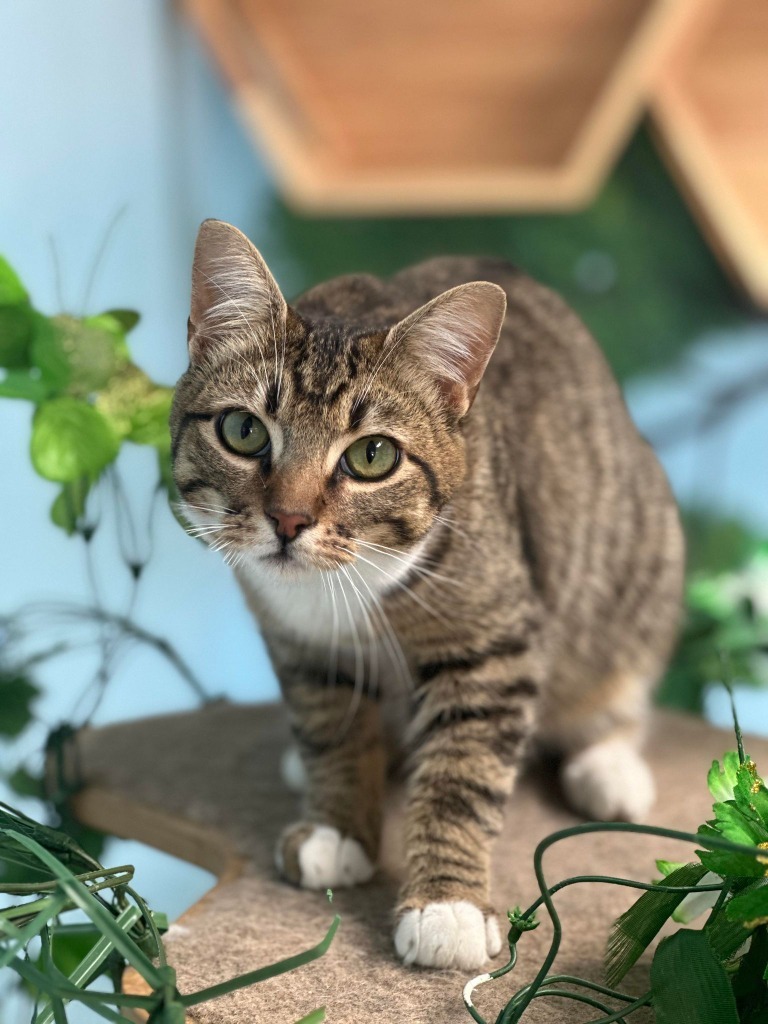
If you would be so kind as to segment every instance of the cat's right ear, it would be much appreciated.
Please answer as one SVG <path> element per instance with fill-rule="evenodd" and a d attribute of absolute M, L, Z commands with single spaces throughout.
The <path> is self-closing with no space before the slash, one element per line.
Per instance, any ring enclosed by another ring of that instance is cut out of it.
<path fill-rule="evenodd" d="M 203 361 L 214 348 L 226 339 L 242 335 L 272 340 L 285 330 L 287 305 L 262 256 L 242 232 L 226 222 L 210 219 L 203 222 L 197 235 L 192 272 L 192 292 L 188 334 L 190 359 L 193 364 Z"/>

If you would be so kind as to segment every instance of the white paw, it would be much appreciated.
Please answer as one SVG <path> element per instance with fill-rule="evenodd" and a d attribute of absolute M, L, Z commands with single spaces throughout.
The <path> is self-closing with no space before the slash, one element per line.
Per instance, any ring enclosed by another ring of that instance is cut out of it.
<path fill-rule="evenodd" d="M 349 837 L 344 838 L 336 828 L 329 826 L 317 826 L 309 837 L 299 846 L 298 857 L 300 873 L 300 886 L 311 889 L 319 889 L 347 887 L 369 881 L 375 870 L 359 842 Z"/>
<path fill-rule="evenodd" d="M 280 763 L 280 773 L 284 783 L 292 792 L 301 793 L 307 788 L 307 776 L 305 767 L 297 747 L 291 746 L 283 751 Z"/>
<path fill-rule="evenodd" d="M 589 818 L 602 821 L 621 820 L 636 822 L 645 819 L 655 800 L 655 784 L 648 765 L 632 745 L 623 740 L 611 740 L 588 747 L 566 762 L 562 771 L 563 787 L 567 798 L 572 807 Z"/>
<path fill-rule="evenodd" d="M 416 964 L 429 967 L 447 968 L 454 967 L 463 970 L 471 970 L 481 967 L 489 957 L 496 956 L 501 949 L 501 939 L 497 919 L 493 915 L 485 919 L 481 910 L 468 901 L 429 904 L 421 910 L 408 910 L 397 924 L 394 939 L 396 951 L 406 965 Z"/>

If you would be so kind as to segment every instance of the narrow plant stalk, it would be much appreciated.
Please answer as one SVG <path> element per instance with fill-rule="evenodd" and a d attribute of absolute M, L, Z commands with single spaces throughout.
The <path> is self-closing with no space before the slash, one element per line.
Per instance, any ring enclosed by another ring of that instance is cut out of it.
<path fill-rule="evenodd" d="M 691 843 L 707 848 L 758 857 L 763 852 L 758 848 L 739 845 L 722 838 L 688 833 L 659 827 L 619 822 L 589 823 L 554 832 L 539 843 L 534 854 L 534 868 L 541 895 L 519 916 L 525 920 L 531 919 L 538 908 L 545 905 L 553 926 L 553 936 L 549 951 L 533 982 L 515 994 L 497 1018 L 496 1024 L 517 1024 L 534 998 L 546 995 L 556 995 L 592 1005 L 608 1014 L 592 1024 L 609 1024 L 620 1021 L 635 1010 L 650 1003 L 651 992 L 613 1014 L 597 1001 L 583 994 L 545 988 L 560 979 L 547 977 L 557 956 L 562 938 L 562 925 L 552 898 L 557 891 L 578 882 L 601 882 L 645 890 L 679 892 L 720 891 L 720 900 L 725 901 L 724 883 L 705 886 L 685 887 L 639 882 L 607 876 L 575 876 L 548 888 L 543 869 L 543 856 L 549 847 L 565 839 L 595 832 L 625 832 L 659 837 Z M 506 974 L 514 967 L 517 957 L 516 946 L 521 934 L 515 939 L 510 939 L 511 955 L 509 963 L 496 972 L 478 977 L 469 982 L 464 990 L 465 1006 L 477 1024 L 488 1024 L 472 1004 L 472 993 L 477 986 Z M 624 994 L 574 978 L 569 978 L 570 983 L 584 986 L 622 1000 L 629 998 Z"/>
<path fill-rule="evenodd" d="M 158 971 L 149 959 L 122 931 L 116 924 L 113 916 L 93 898 L 87 887 L 81 883 L 51 854 L 38 843 L 24 835 L 8 830 L 9 834 L 19 843 L 37 855 L 61 881 L 61 888 L 72 901 L 85 912 L 102 933 L 110 937 L 118 950 L 152 987 L 157 988 L 163 981 Z"/>
<path fill-rule="evenodd" d="M 70 983 L 78 988 L 83 987 L 109 955 L 115 947 L 108 938 L 102 937 L 94 946 L 68 977 Z M 129 906 L 123 910 L 115 920 L 117 925 L 126 933 L 141 917 L 141 910 L 136 906 Z M 54 1017 L 53 1006 L 40 1012 L 34 1020 L 34 1024 L 50 1024 Z"/>
<path fill-rule="evenodd" d="M 215 998 L 293 970 L 318 958 L 326 952 L 332 941 L 340 922 L 340 917 L 336 915 L 324 939 L 314 947 L 304 952 L 263 968 L 243 974 L 230 980 L 181 997 L 182 1004 L 187 1007 Z"/>

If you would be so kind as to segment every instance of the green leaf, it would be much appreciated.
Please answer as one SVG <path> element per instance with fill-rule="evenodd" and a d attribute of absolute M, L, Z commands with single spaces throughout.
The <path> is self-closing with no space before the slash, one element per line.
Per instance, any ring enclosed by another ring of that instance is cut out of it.
<path fill-rule="evenodd" d="M 715 820 L 710 823 L 723 837 L 737 844 L 749 846 L 768 841 L 768 829 L 758 820 L 744 814 L 734 801 L 729 800 L 723 803 L 716 803 L 713 808 L 716 816 Z"/>
<path fill-rule="evenodd" d="M 27 797 L 33 797 L 39 799 L 43 799 L 45 795 L 45 788 L 42 778 L 32 775 L 28 770 L 23 767 L 18 767 L 7 779 L 8 784 L 13 791 L 19 795 Z"/>
<path fill-rule="evenodd" d="M 84 398 L 106 387 L 110 381 L 128 362 L 128 353 L 123 331 L 118 322 L 107 316 L 79 319 L 66 315 L 61 315 L 46 321 L 35 334 L 31 347 L 32 359 L 45 378 L 60 390 L 65 390 L 72 395 Z"/>
<path fill-rule="evenodd" d="M 745 928 L 752 929 L 768 923 L 768 883 L 755 889 L 737 895 L 727 902 L 725 912 L 729 920 L 742 923 Z"/>
<path fill-rule="evenodd" d="M 9 369 L 27 369 L 30 364 L 30 348 L 38 316 L 27 303 L 22 303 L 17 305 L 0 305 L 0 366 Z"/>
<path fill-rule="evenodd" d="M 704 932 L 684 929 L 659 943 L 651 967 L 651 983 L 656 1024 L 739 1024 L 736 1004 L 726 972 L 715 956 Z"/>
<path fill-rule="evenodd" d="M 326 1019 L 326 1008 L 323 1006 L 311 1012 L 300 1019 L 296 1024 L 322 1024 Z"/>
<path fill-rule="evenodd" d="M 7 834 L 31 852 L 49 869 L 54 877 L 59 881 L 61 891 L 78 907 L 82 910 L 105 937 L 109 938 L 117 949 L 151 986 L 158 987 L 162 985 L 163 980 L 159 970 L 122 931 L 114 918 L 82 882 L 77 879 L 51 852 L 34 839 L 21 832 L 14 832 L 9 830 Z"/>
<path fill-rule="evenodd" d="M 680 905 L 676 908 L 672 915 L 672 920 L 678 923 L 687 924 L 712 908 L 720 894 L 716 891 L 703 890 L 705 891 L 693 891 L 687 895 Z M 700 886 L 722 885 L 722 880 L 716 873 L 708 872 L 701 880 Z"/>
<path fill-rule="evenodd" d="M 119 450 L 119 439 L 106 419 L 93 406 L 69 396 L 48 400 L 38 407 L 34 417 L 31 444 L 31 458 L 36 471 L 46 479 L 63 483 L 71 483 L 84 477 L 92 482 L 116 457 Z"/>
<path fill-rule="evenodd" d="M 0 735 L 11 737 L 18 736 L 33 718 L 32 705 L 39 694 L 39 689 L 21 674 L 0 676 Z"/>
<path fill-rule="evenodd" d="M 740 878 L 758 878 L 764 876 L 766 869 L 757 858 L 751 857 L 747 854 L 735 853 L 719 850 L 713 851 L 697 850 L 701 863 L 709 870 L 723 877 Z"/>
<path fill-rule="evenodd" d="M 673 872 L 681 868 L 685 867 L 685 862 L 674 862 L 661 859 L 657 859 L 655 863 L 658 870 L 662 875 L 665 878 Z"/>
<path fill-rule="evenodd" d="M 109 309 L 104 315 L 109 316 L 118 323 L 125 334 L 129 333 L 140 321 L 140 316 L 136 311 L 125 309 Z"/>
<path fill-rule="evenodd" d="M 33 839 L 46 849 L 54 853 L 59 861 L 71 867 L 74 873 L 88 872 L 99 867 L 98 862 L 92 857 L 68 834 L 35 821 L 19 811 L 4 804 L 0 804 L 0 842 L 5 850 L 9 845 L 20 851 L 17 842 L 9 838 L 11 832 L 18 832 Z M 38 870 L 43 870 L 39 863 L 40 858 L 33 854 L 25 854 L 29 863 L 38 865 Z"/>
<path fill-rule="evenodd" d="M 33 368 L 29 371 L 23 370 L 10 370 L 5 373 L 5 377 L 0 382 L 0 397 L 27 400 L 37 404 L 45 400 L 51 392 L 50 385 L 45 381 L 37 368 Z"/>
<path fill-rule="evenodd" d="M 28 299 L 28 295 L 21 282 L 18 276 L 4 257 L 0 255 L 0 305 L 6 305 L 22 303 Z"/>
<path fill-rule="evenodd" d="M 717 802 L 723 802 L 733 799 L 740 763 L 738 753 L 734 751 L 729 751 L 724 755 L 722 766 L 717 760 L 713 761 L 707 776 L 707 784 L 713 799 Z"/>
<path fill-rule="evenodd" d="M 740 765 L 737 776 L 734 798 L 740 811 L 755 822 L 768 828 L 768 792 L 762 778 L 758 775 L 756 765 L 751 759 L 747 759 L 744 765 Z"/>
<path fill-rule="evenodd" d="M 76 480 L 65 484 L 53 503 L 50 514 L 53 522 L 71 536 L 76 530 L 85 513 L 87 498 L 90 488 L 90 484 L 87 478 L 81 477 Z"/>
<path fill-rule="evenodd" d="M 686 893 L 670 893 L 650 890 L 646 892 L 614 923 L 609 939 L 606 955 L 606 977 L 610 986 L 615 987 L 639 958 L 662 927 L 685 897 Z M 676 886 L 696 886 L 707 871 L 702 864 L 690 863 L 671 872 L 665 879 L 665 885 Z"/>
<path fill-rule="evenodd" d="M 128 365 L 110 381 L 109 386 L 100 393 L 95 405 L 110 422 L 120 436 L 137 444 L 146 444 L 161 448 L 170 448 L 170 435 L 168 421 L 174 391 L 168 387 L 157 385 L 142 371 L 134 365 Z"/>
<path fill-rule="evenodd" d="M 737 1004 L 741 1024 L 764 1024 L 768 1019 L 768 987 L 763 976 L 768 964 L 768 930 L 764 927 L 756 929 L 752 936 L 749 949 L 740 959 L 738 969 L 732 980 L 732 987 Z"/>

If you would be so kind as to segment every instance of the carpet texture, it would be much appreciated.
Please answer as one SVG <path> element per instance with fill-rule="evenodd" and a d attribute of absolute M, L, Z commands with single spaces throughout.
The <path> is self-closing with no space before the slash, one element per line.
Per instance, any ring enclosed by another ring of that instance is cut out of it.
<path fill-rule="evenodd" d="M 403 967 L 393 954 L 391 914 L 400 875 L 402 791 L 393 789 L 387 816 L 380 872 L 370 884 L 354 890 L 337 890 L 331 906 L 324 894 L 295 889 L 278 880 L 271 853 L 280 830 L 297 816 L 299 799 L 282 784 L 277 766 L 289 734 L 279 706 L 238 706 L 220 702 L 197 712 L 139 721 L 81 733 L 77 739 L 80 770 L 89 787 L 76 802 L 76 812 L 90 824 L 153 844 L 217 872 L 219 884 L 186 913 L 168 935 L 167 950 L 182 992 L 190 992 L 294 954 L 319 942 L 337 911 L 343 919 L 334 942 L 325 957 L 292 973 L 195 1007 L 190 1019 L 199 1024 L 292 1024 L 317 1006 L 326 1005 L 328 1024 L 466 1024 L 471 1020 L 460 998 L 466 974 Z M 705 778 L 711 761 L 736 745 L 733 736 L 687 716 L 657 711 L 647 749 L 660 792 L 650 823 L 692 831 L 711 814 Z M 534 763 L 509 804 L 505 828 L 495 847 L 493 895 L 497 909 L 530 904 L 538 893 L 532 865 L 533 848 L 546 834 L 579 821 L 561 802 L 551 764 Z M 654 858 L 691 859 L 694 847 L 647 837 L 599 834 L 561 842 L 546 855 L 545 868 L 549 884 L 576 873 L 614 874 L 646 881 L 655 876 Z M 602 962 L 609 925 L 635 898 L 631 890 L 603 885 L 580 885 L 564 890 L 556 898 L 565 931 L 556 971 L 602 980 Z M 519 941 L 519 963 L 513 974 L 478 989 L 475 1003 L 490 1024 L 515 989 L 533 978 L 553 935 L 545 915 L 539 928 Z M 558 999 L 536 1001 L 524 1019 L 529 1024 L 576 1024 L 597 1014 Z M 641 963 L 629 976 L 623 988 L 638 995 L 647 988 L 648 966 Z M 748 739 L 747 749 L 759 766 L 768 769 L 768 741 Z M 635 1024 L 653 1019 L 644 1011 L 630 1018 Z M 502 953 L 492 968 L 506 962 Z"/>

